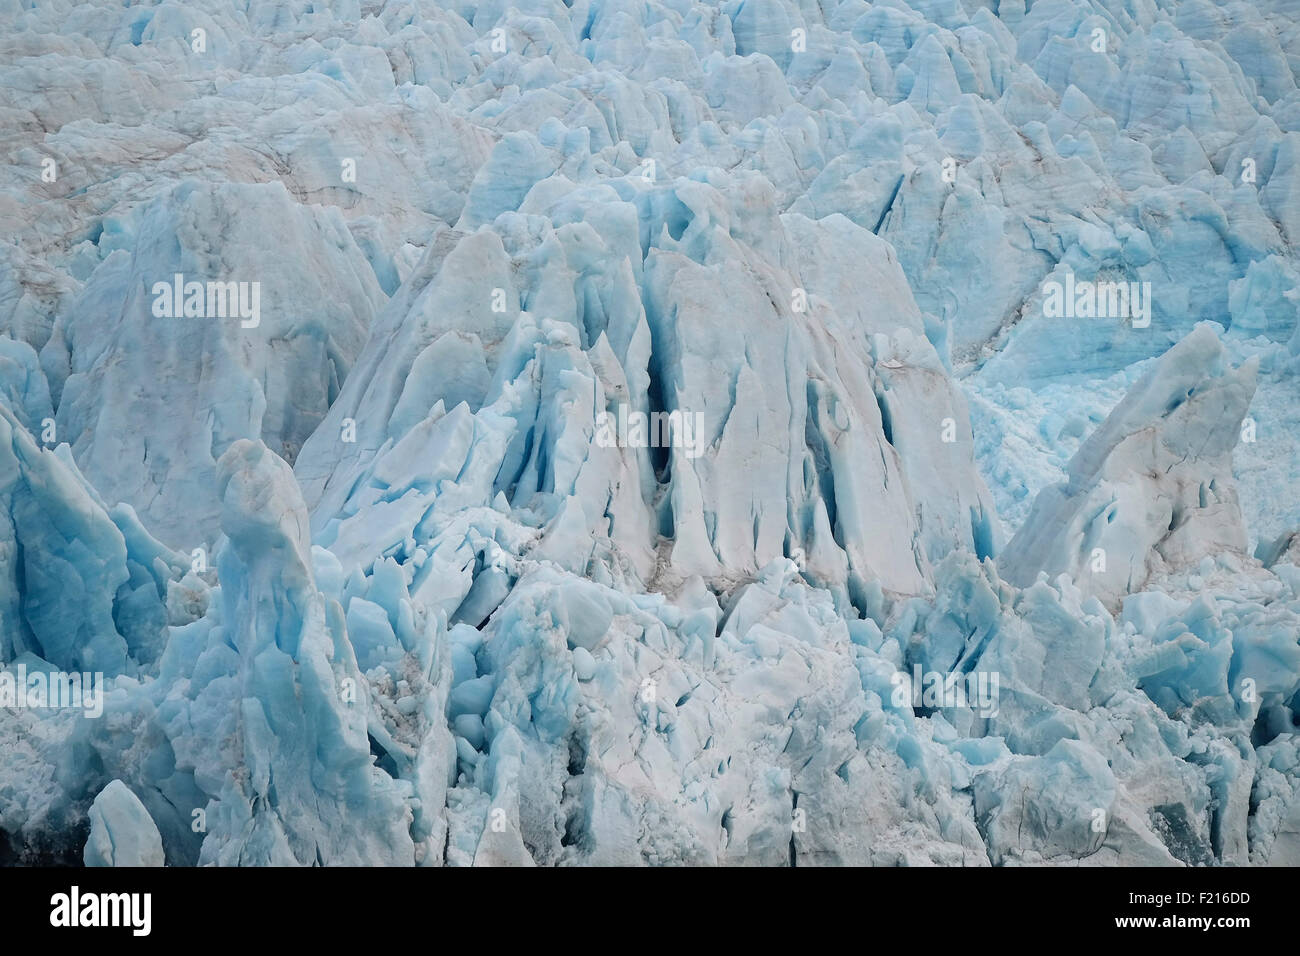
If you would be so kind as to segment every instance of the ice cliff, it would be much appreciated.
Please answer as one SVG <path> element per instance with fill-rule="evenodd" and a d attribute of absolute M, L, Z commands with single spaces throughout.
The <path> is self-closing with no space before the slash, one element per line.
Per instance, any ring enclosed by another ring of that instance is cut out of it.
<path fill-rule="evenodd" d="M 0 0 L 0 862 L 106 865 L 1227 864 L 1300 863 L 1300 262 L 1300 26 L 1293 3 L 1195 0 L 651 0 L 108 2 Z M 48 690 L 73 673 L 99 689 L 58 707 L 3 680 L 18 670 Z"/>

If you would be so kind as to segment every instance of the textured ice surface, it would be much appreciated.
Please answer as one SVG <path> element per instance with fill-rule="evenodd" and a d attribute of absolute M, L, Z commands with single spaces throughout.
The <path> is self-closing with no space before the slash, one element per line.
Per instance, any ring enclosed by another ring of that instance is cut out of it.
<path fill-rule="evenodd" d="M 0 1 L 0 832 L 0 860 L 172 864 L 1228 864 L 1300 862 L 1300 263 L 1300 23 L 1294 2 L 835 0 L 413 2 L 269 0 L 148 4 Z M 102 715 L 5 693 L 4 674 L 103 674 Z"/>
<path fill-rule="evenodd" d="M 89 815 L 91 829 L 84 856 L 85 866 L 112 867 L 164 866 L 164 853 L 160 836 L 143 805 L 120 780 L 114 780 L 108 784 L 91 805 Z"/>

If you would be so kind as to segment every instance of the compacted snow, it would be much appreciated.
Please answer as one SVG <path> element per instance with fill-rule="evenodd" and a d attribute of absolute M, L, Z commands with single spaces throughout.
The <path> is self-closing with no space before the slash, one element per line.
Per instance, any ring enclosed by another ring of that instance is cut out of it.
<path fill-rule="evenodd" d="M 1300 5 L 1292 0 L 512 0 L 212 0 L 148 3 L 0 0 L 0 861 L 108 865 L 1057 864 L 1300 864 Z"/>

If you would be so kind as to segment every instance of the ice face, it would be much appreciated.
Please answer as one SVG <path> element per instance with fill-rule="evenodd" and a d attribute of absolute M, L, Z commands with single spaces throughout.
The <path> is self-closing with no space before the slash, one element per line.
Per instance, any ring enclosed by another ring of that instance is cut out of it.
<path fill-rule="evenodd" d="M 1226 369 L 1224 351 L 1211 325 L 1203 324 L 1163 355 L 1130 390 L 1101 425 L 1088 437 L 1070 461 L 1067 482 L 1041 491 L 1030 514 L 1001 557 L 1002 572 L 1012 584 L 1027 585 L 1040 573 L 1067 573 L 1113 605 L 1124 595 L 1143 590 L 1153 576 L 1188 567 L 1213 554 L 1245 555 L 1246 538 L 1231 472 L 1231 452 L 1240 438 L 1242 421 L 1253 397 L 1258 360 L 1252 359 L 1240 369 Z"/>
<path fill-rule="evenodd" d="M 164 853 L 159 833 L 143 804 L 121 781 L 115 779 L 104 788 L 92 803 L 89 814 L 91 828 L 84 855 L 84 864 L 89 867 L 159 867 L 164 865 Z"/>
<path fill-rule="evenodd" d="M 579 0 L 529 3 L 164 5 L 0 4 L 0 103 L 5 119 L 0 304 L 0 857 L 103 865 L 1008 864 L 1292 863 L 1300 859 L 1300 442 L 1291 426 L 1300 407 L 1300 99 L 1294 66 L 1300 31 L 1286 3 L 1161 2 L 1102 10 L 1081 0 L 832 3 Z M 95 706 L 50 695 L 76 675 L 96 678 Z"/>

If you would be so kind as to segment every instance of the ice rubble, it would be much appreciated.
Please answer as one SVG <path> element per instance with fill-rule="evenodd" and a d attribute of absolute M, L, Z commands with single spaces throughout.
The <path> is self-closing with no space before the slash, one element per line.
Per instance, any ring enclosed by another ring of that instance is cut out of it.
<path fill-rule="evenodd" d="M 0 708 L 0 859 L 155 863 L 154 833 L 169 864 L 994 863 L 1285 863 L 1300 860 L 1300 579 L 1296 394 L 1300 30 L 1284 3 L 915 0 L 890 2 L 374 2 L 120 5 L 6 0 L 0 59 L 6 181 L 0 311 L 0 662 L 106 674 L 105 716 Z M 1151 282 L 1152 326 L 1046 315 L 1042 285 L 1068 271 L 1082 280 Z M 179 273 L 196 280 L 261 282 L 262 322 L 156 317 L 151 289 Z M 644 414 L 701 413 L 706 452 L 601 445 L 596 416 L 623 405 Z M 996 707 L 913 696 L 917 674 L 998 680 Z"/>

